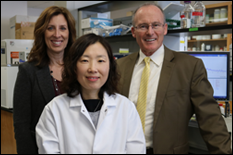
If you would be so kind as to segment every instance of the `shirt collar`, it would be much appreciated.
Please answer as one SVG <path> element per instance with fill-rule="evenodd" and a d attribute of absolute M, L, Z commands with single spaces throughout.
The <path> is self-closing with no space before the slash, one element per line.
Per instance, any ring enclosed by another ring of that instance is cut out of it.
<path fill-rule="evenodd" d="M 153 53 L 150 57 L 153 63 L 159 67 L 162 63 L 163 62 L 164 54 L 164 45 L 162 44 L 158 50 Z M 137 65 L 141 64 L 144 60 L 144 59 L 146 56 L 141 50 L 140 48 L 138 63 L 137 64 Z"/>

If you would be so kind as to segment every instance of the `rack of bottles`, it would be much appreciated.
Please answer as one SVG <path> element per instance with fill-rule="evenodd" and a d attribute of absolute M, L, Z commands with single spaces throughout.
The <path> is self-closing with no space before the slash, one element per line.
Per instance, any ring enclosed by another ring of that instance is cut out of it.
<path fill-rule="evenodd" d="M 214 51 L 229 51 L 229 47 L 232 42 L 232 2 L 225 2 L 221 3 L 218 3 L 209 5 L 205 5 L 205 11 L 203 11 L 203 15 L 205 12 L 205 27 L 199 28 L 201 27 L 196 26 L 198 30 L 198 33 L 193 34 L 191 33 L 189 28 L 188 37 L 189 35 L 188 44 L 188 50 L 207 51 L 209 50 Z M 195 10 L 193 5 L 193 9 L 189 9 L 192 7 L 190 1 L 184 1 L 184 5 L 186 6 L 180 13 L 182 16 L 182 13 L 186 10 L 192 11 Z M 184 27 L 184 32 L 179 34 L 181 35 L 185 33 L 186 35 L 187 33 Z M 193 27 L 195 32 L 196 31 L 194 27 L 192 26 L 191 27 L 191 32 Z M 191 22 L 193 22 L 193 16 L 191 17 Z M 214 30 L 218 29 L 221 31 L 216 31 Z M 191 14 L 193 15 L 193 13 L 189 13 Z M 173 33 L 175 33 L 174 30 Z M 182 22 L 182 17 L 181 20 Z M 196 36 L 197 38 L 194 37 Z M 208 36 L 206 37 L 203 36 Z"/>
<path fill-rule="evenodd" d="M 180 12 L 181 24 L 181 28 L 199 27 L 204 27 L 205 25 L 205 13 L 206 9 L 204 3 L 203 5 L 202 1 L 195 1 L 195 2 L 194 6 L 191 5 L 191 1 L 184 1 L 184 9 Z"/>

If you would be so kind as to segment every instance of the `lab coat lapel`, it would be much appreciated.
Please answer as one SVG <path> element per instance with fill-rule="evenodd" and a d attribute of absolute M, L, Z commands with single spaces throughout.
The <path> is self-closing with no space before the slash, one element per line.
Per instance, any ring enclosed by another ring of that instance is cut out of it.
<path fill-rule="evenodd" d="M 96 129 L 93 123 L 89 113 L 84 104 L 80 93 L 79 95 L 75 96 L 77 97 L 71 98 L 70 105 L 70 107 L 80 106 L 81 107 L 80 109 L 80 113 L 82 113 L 87 119 L 87 121 L 88 119 L 90 123 L 93 128 L 94 131 L 96 131 Z"/>
<path fill-rule="evenodd" d="M 112 112 L 110 111 L 114 109 L 110 108 L 111 107 L 116 106 L 117 103 L 114 101 L 114 95 L 109 96 L 105 91 L 104 95 L 104 99 L 103 97 L 104 104 L 102 106 L 100 113 L 98 122 L 97 127 L 97 129 L 100 127 L 104 120 L 106 116 L 110 113 Z"/>
<path fill-rule="evenodd" d="M 171 62 L 173 60 L 174 56 L 172 52 L 168 49 L 165 46 L 165 53 L 164 60 L 163 64 L 159 81 L 158 89 L 156 99 L 154 115 L 154 125 L 156 125 L 157 120 L 166 94 L 168 86 L 173 70 L 175 63 Z"/>
<path fill-rule="evenodd" d="M 47 103 L 51 101 L 55 96 L 55 93 L 53 87 L 52 81 L 49 73 L 49 69 L 48 66 L 42 68 L 37 71 L 36 70 L 36 75 L 39 85 L 40 88 L 46 102 Z"/>
<path fill-rule="evenodd" d="M 81 108 L 80 107 L 80 112 L 88 119 L 94 130 L 95 132 L 97 128 L 98 130 L 98 128 L 102 123 L 106 116 L 109 112 L 110 108 L 108 107 L 116 106 L 116 102 L 114 101 L 113 96 L 109 96 L 105 91 L 104 95 L 104 99 L 103 97 L 104 104 L 103 104 L 101 109 L 100 111 L 97 127 L 96 129 L 95 127 L 89 114 L 89 113 L 84 104 L 82 98 L 80 94 L 73 98 L 71 98 L 70 103 L 70 107 L 80 106 Z"/>

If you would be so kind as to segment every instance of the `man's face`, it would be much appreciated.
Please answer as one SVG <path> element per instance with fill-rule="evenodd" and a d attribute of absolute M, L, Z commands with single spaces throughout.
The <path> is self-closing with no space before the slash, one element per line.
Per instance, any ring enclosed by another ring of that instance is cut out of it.
<path fill-rule="evenodd" d="M 135 27 L 132 27 L 131 32 L 132 32 L 132 36 L 135 38 L 143 53 L 148 56 L 152 55 L 155 51 L 157 51 L 160 46 L 162 45 L 164 37 L 167 33 L 167 25 L 168 24 L 164 23 L 164 18 L 162 13 L 160 9 L 155 6 L 151 5 L 152 6 L 145 6 L 140 8 L 135 15 L 134 19 Z"/>

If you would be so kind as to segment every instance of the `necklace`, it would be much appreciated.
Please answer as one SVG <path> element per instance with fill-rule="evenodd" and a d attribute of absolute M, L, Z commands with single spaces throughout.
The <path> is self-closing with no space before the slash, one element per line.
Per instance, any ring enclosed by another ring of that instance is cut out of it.
<path fill-rule="evenodd" d="M 97 105 L 94 111 L 92 112 L 96 112 L 96 111 L 98 108 L 101 102 L 101 98 Z"/>
<path fill-rule="evenodd" d="M 52 80 L 54 84 L 55 88 L 57 94 L 60 95 L 61 94 L 58 86 L 57 81 L 52 75 L 53 71 L 50 71 L 51 75 L 53 80 Z"/>

